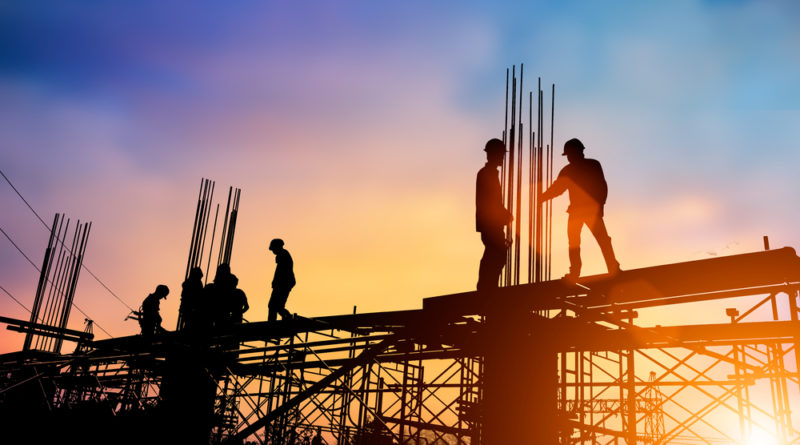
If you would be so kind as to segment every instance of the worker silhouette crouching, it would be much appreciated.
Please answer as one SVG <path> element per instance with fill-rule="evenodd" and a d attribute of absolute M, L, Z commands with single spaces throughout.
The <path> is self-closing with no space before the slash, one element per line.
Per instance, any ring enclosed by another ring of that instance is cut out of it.
<path fill-rule="evenodd" d="M 144 300 L 141 306 L 139 321 L 143 338 L 148 341 L 151 341 L 155 335 L 164 331 L 161 325 L 162 319 L 160 315 L 160 300 L 166 298 L 169 293 L 169 289 L 166 285 L 160 284 L 153 293 L 149 294 Z"/>
<path fill-rule="evenodd" d="M 584 224 L 589 228 L 597 241 L 605 260 L 609 274 L 615 275 L 620 272 L 620 265 L 616 258 L 603 218 L 608 189 L 601 165 L 597 160 L 584 158 L 585 147 L 580 140 L 573 138 L 565 143 L 562 155 L 567 156 L 569 164 L 562 169 L 550 188 L 543 193 L 541 198 L 543 202 L 561 195 L 565 191 L 569 192 L 570 205 L 567 210 L 568 216 L 567 229 L 570 269 L 564 279 L 574 281 L 579 278 L 582 265 L 580 251 L 581 231 Z"/>
<path fill-rule="evenodd" d="M 484 149 L 487 159 L 485 166 L 478 171 L 476 182 L 476 231 L 481 234 L 481 240 L 484 245 L 484 252 L 480 262 L 477 287 L 478 291 L 497 288 L 500 275 L 506 264 L 506 257 L 509 244 L 505 235 L 504 228 L 513 218 L 511 214 L 503 205 L 501 187 L 497 169 L 502 166 L 506 151 L 504 143 L 498 139 L 491 139 L 486 144 Z"/>

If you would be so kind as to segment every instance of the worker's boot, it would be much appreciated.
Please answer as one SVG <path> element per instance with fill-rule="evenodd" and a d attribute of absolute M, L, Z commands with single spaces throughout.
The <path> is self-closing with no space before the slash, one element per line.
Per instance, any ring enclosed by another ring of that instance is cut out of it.
<path fill-rule="evenodd" d="M 606 239 L 602 240 L 598 240 L 599 246 L 604 257 L 605 263 L 606 263 L 609 275 L 617 275 L 621 270 L 620 265 L 615 256 L 610 237 L 606 237 Z"/>
<path fill-rule="evenodd" d="M 578 278 L 579 278 L 582 265 L 580 254 L 580 247 L 576 247 L 572 248 L 569 248 L 570 272 L 564 276 L 563 280 L 570 282 L 577 282 Z"/>

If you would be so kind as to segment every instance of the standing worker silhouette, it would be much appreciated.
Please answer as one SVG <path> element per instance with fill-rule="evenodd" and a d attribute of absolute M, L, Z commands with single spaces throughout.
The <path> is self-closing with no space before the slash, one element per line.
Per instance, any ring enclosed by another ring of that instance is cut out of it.
<path fill-rule="evenodd" d="M 476 183 L 476 231 L 480 233 L 485 248 L 480 263 L 477 287 L 478 291 L 494 289 L 498 287 L 499 278 L 506 261 L 507 249 L 509 245 L 504 232 L 504 228 L 513 218 L 511 214 L 503 205 L 501 187 L 497 169 L 502 166 L 506 151 L 504 143 L 500 140 L 495 138 L 488 141 L 485 146 L 487 161 L 484 167 L 478 171 Z"/>
<path fill-rule="evenodd" d="M 282 319 L 289 319 L 293 316 L 285 307 L 290 292 L 296 283 L 293 271 L 293 261 L 291 256 L 288 251 L 284 248 L 284 242 L 280 239 L 273 239 L 269 245 L 269 250 L 275 254 L 276 266 L 272 283 L 272 293 L 268 305 L 269 310 L 268 315 L 268 321 L 275 321 L 278 313 Z"/>
<path fill-rule="evenodd" d="M 570 267 L 569 273 L 565 275 L 564 280 L 575 281 L 579 278 L 582 264 L 580 253 L 581 232 L 583 225 L 587 225 L 597 241 L 605 260 L 609 274 L 614 275 L 620 272 L 620 266 L 616 258 L 603 218 L 603 212 L 608 193 L 607 184 L 600 164 L 597 160 L 584 158 L 585 147 L 579 139 L 573 138 L 565 143 L 562 155 L 567 156 L 569 164 L 563 168 L 549 189 L 542 194 L 541 198 L 543 202 L 561 195 L 565 191 L 569 191 L 570 204 L 567 210 L 568 215 L 567 230 Z"/>

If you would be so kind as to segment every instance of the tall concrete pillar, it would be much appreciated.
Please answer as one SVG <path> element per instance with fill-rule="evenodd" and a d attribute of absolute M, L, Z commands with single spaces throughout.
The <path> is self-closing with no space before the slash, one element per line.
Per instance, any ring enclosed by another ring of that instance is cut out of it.
<path fill-rule="evenodd" d="M 526 444 L 537 445 L 556 444 L 558 439 L 557 410 L 557 354 L 551 344 L 552 331 L 546 331 L 544 324 L 548 320 L 536 319 L 529 313 L 508 308 L 495 310 L 487 314 L 484 338 L 485 358 L 483 408 L 484 445 Z"/>

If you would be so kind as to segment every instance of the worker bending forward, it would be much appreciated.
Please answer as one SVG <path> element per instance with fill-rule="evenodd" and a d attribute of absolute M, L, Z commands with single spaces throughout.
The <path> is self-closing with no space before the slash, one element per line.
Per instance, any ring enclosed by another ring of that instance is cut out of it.
<path fill-rule="evenodd" d="M 572 282 L 579 278 L 582 264 L 580 253 L 581 231 L 584 224 L 588 226 L 598 243 L 605 260 L 609 274 L 617 274 L 620 270 L 603 218 L 603 212 L 608 193 L 607 184 L 600 164 L 597 160 L 584 158 L 585 147 L 580 140 L 573 138 L 565 143 L 562 155 L 567 156 L 569 164 L 563 168 L 550 188 L 543 193 L 541 198 L 543 202 L 561 195 L 565 191 L 569 191 L 570 204 L 567 210 L 568 215 L 567 230 L 570 266 L 569 273 L 563 278 Z"/>

